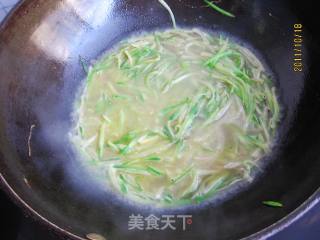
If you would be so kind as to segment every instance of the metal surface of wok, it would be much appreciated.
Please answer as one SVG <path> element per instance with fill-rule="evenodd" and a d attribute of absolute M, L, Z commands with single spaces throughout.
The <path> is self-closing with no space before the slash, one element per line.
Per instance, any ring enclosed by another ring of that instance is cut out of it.
<path fill-rule="evenodd" d="M 223 31 L 251 45 L 259 53 L 274 73 L 283 111 L 276 144 L 266 161 L 270 162 L 260 176 L 251 184 L 229 197 L 190 208 L 180 209 L 157 209 L 135 206 L 116 197 L 100 188 L 81 166 L 68 138 L 68 133 L 72 125 L 72 106 L 85 74 L 79 62 L 79 55 L 91 62 L 122 39 L 135 33 L 173 27 L 168 12 L 155 0 L 27 0 L 22 2 L 0 27 L 0 177 L 3 187 L 17 204 L 28 213 L 67 237 L 73 239 L 85 239 L 88 233 L 97 233 L 109 240 L 143 239 L 202 239 L 229 240 L 245 238 L 252 239 L 263 239 L 282 229 L 302 215 L 320 199 L 320 124 L 319 43 L 314 26 L 305 19 L 307 14 L 300 6 L 300 1 L 258 0 L 239 0 L 221 1 L 220 6 L 235 14 L 236 18 L 229 18 L 205 6 L 204 1 L 186 0 L 182 1 L 166 0 L 173 10 L 179 27 L 200 27 L 208 31 Z M 193 224 L 184 232 L 181 227 L 176 230 L 150 231 L 128 231 L 128 216 L 132 214 L 187 214 L 193 216 Z M 304 25 L 304 39 L 303 48 L 304 69 L 301 73 L 293 71 L 293 26 L 296 22 Z M 275 199 L 284 203 L 284 208 L 274 209 L 264 206 L 261 201 Z"/>

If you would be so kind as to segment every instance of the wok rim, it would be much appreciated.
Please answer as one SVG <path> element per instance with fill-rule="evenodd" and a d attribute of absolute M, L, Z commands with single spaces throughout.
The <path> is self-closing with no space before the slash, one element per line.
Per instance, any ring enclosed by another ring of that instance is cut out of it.
<path fill-rule="evenodd" d="M 240 239 L 245 240 L 252 240 L 256 239 L 263 240 L 273 236 L 281 231 L 282 231 L 301 218 L 310 210 L 317 204 L 320 202 L 320 186 L 313 194 L 298 207 L 287 215 L 269 226 L 264 228 L 257 232 Z M 34 220 L 49 227 L 57 233 L 69 237 L 74 240 L 89 240 L 86 238 L 84 238 L 63 228 L 58 226 L 58 224 L 54 223 L 39 213 L 20 197 L 14 190 L 6 180 L 2 173 L 0 171 L 0 186 L 20 209 L 26 214 L 30 215 Z"/>
<path fill-rule="evenodd" d="M 320 203 L 320 185 L 316 191 L 307 199 L 295 209 L 285 216 L 272 224 L 252 234 L 247 236 L 238 240 L 264 240 L 269 238 L 284 230 L 292 224 L 301 218 L 310 210 L 317 204 Z M 62 235 L 69 238 L 73 240 L 88 240 L 88 238 L 84 238 L 70 231 L 58 226 L 59 225 L 51 221 L 46 217 L 45 217 L 32 207 L 22 198 L 19 195 L 7 181 L 3 175 L 0 170 L 0 187 L 12 201 L 13 203 L 21 209 L 23 214 L 32 217 L 33 220 L 44 226 L 46 226 L 59 235 Z M 20 0 L 10 11 L 5 17 L 0 24 L 0 31 L 2 31 L 4 27 L 7 23 L 10 18 L 14 15 L 17 9 L 26 2 L 29 0 Z M 1 162 L 4 159 L 0 159 Z"/>

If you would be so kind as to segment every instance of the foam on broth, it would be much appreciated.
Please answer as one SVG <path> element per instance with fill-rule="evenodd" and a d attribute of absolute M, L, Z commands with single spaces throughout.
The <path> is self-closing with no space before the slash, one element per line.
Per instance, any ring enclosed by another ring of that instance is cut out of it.
<path fill-rule="evenodd" d="M 135 201 L 163 206 L 194 204 L 200 203 L 240 180 L 246 179 L 250 180 L 250 173 L 261 157 L 269 151 L 279 117 L 279 107 L 274 88 L 262 64 L 251 51 L 222 36 L 212 36 L 198 29 L 188 30 L 177 29 L 146 34 L 132 38 L 120 43 L 116 49 L 106 55 L 90 68 L 84 93 L 81 97 L 80 105 L 76 109 L 78 119 L 71 139 L 85 157 L 85 163 L 92 169 L 99 172 L 108 188 Z"/>

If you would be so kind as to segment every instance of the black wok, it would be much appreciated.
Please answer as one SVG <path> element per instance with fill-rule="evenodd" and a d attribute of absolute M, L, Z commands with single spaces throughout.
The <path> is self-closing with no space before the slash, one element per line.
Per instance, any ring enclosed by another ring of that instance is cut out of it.
<path fill-rule="evenodd" d="M 274 73 L 283 111 L 283 115 L 278 132 L 277 143 L 271 155 L 267 157 L 265 170 L 253 183 L 229 197 L 192 208 L 166 210 L 134 206 L 101 189 L 78 163 L 78 158 L 68 139 L 68 133 L 72 125 L 71 113 L 76 94 L 85 76 L 79 61 L 79 55 L 89 61 L 99 57 L 102 53 L 127 36 L 139 32 L 171 27 L 169 13 L 155 0 L 26 0 L 21 3 L 1 27 L 0 36 L 0 177 L 3 187 L 17 204 L 22 207 L 30 214 L 68 238 L 85 240 L 88 233 L 97 233 L 110 240 L 123 239 L 204 239 L 229 240 L 245 238 L 250 239 L 264 239 L 287 226 L 302 215 L 320 199 L 320 116 L 319 39 L 316 32 L 317 24 L 309 21 L 308 15 L 316 14 L 311 1 L 249 0 L 237 0 L 221 1 L 220 5 L 234 13 L 237 18 L 229 18 L 205 7 L 202 0 L 167 0 L 176 16 L 178 25 L 182 27 L 200 27 L 210 31 L 224 31 L 248 43 L 258 51 Z M 148 215 L 152 213 L 156 215 L 169 214 L 191 214 L 193 222 L 184 232 L 181 227 L 174 230 L 152 231 L 128 230 L 129 215 L 134 214 Z M 303 24 L 303 72 L 293 71 L 293 26 L 298 23 Z M 275 209 L 264 206 L 261 202 L 271 198 L 285 203 L 283 208 Z M 302 5 L 312 12 L 305 11 Z"/>

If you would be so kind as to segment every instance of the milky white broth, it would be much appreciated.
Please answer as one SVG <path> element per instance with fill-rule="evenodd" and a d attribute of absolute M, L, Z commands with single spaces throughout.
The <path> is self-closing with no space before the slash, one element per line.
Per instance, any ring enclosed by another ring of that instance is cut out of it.
<path fill-rule="evenodd" d="M 251 179 L 250 174 L 252 168 L 270 148 L 279 117 L 279 107 L 274 88 L 262 64 L 250 50 L 223 36 L 212 36 L 198 29 L 188 30 L 176 29 L 145 34 L 128 39 L 120 44 L 90 68 L 85 88 L 79 104 L 75 108 L 77 117 L 75 130 L 72 134 L 72 140 L 83 155 L 86 163 L 94 172 L 102 178 L 108 188 L 132 200 L 142 203 L 151 203 L 158 206 L 197 204 L 213 196 L 223 189 L 240 180 Z"/>

